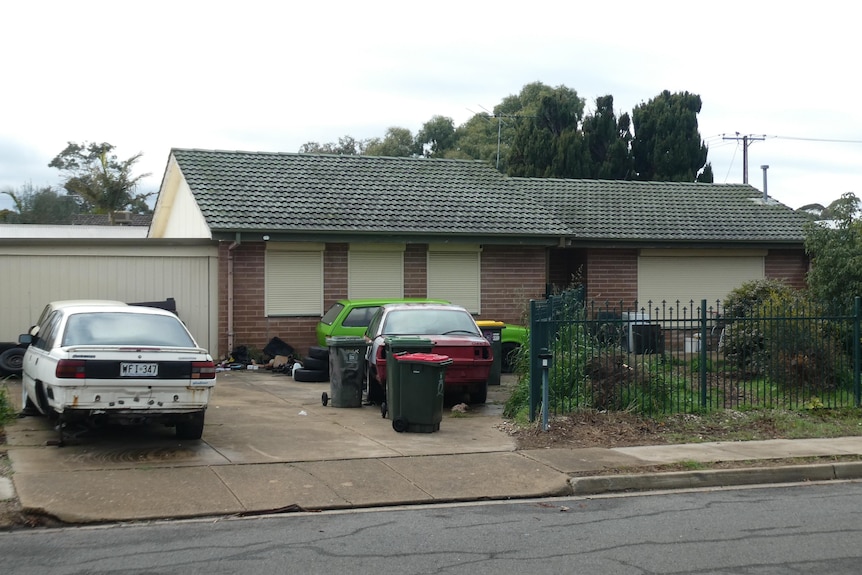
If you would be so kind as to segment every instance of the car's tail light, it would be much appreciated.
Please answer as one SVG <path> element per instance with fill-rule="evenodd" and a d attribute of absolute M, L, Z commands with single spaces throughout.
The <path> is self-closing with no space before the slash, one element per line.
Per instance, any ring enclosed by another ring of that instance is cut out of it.
<path fill-rule="evenodd" d="M 75 379 L 82 379 L 86 378 L 85 361 L 81 360 L 60 360 L 55 370 L 55 376 L 59 379 L 64 379 L 68 378 Z"/>
<path fill-rule="evenodd" d="M 216 376 L 215 364 L 211 361 L 207 361 L 203 362 L 192 362 L 191 377 L 193 379 L 214 379 Z"/>

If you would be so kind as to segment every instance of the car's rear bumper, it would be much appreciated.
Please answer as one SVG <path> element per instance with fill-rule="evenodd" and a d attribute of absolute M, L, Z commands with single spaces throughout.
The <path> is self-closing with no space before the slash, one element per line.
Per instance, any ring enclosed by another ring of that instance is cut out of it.
<path fill-rule="evenodd" d="M 213 386 L 209 384 L 193 385 L 162 385 L 157 387 L 147 388 L 110 385 L 98 385 L 76 386 L 52 384 L 45 387 L 45 397 L 51 409 L 59 413 L 72 410 L 80 412 L 104 413 L 113 412 L 127 412 L 146 413 L 154 415 L 162 414 L 195 412 L 206 408 L 212 392 Z"/>

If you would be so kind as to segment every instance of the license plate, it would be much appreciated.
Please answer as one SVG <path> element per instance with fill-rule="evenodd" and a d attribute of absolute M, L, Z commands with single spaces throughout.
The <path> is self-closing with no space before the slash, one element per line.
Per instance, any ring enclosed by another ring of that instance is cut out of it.
<path fill-rule="evenodd" d="M 158 364 L 154 363 L 121 363 L 121 377 L 158 377 Z"/>

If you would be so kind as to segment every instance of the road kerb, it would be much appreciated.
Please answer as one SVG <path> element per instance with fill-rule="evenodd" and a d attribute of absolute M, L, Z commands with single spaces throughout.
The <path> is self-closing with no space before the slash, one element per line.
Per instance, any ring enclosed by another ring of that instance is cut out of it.
<path fill-rule="evenodd" d="M 836 468 L 836 464 L 822 464 L 736 469 L 727 469 L 618 475 L 577 477 L 569 479 L 574 495 L 584 495 L 628 491 L 640 491 L 713 487 L 760 484 L 786 483 L 858 478 L 862 477 L 862 462 L 842 466 L 841 473 Z"/>

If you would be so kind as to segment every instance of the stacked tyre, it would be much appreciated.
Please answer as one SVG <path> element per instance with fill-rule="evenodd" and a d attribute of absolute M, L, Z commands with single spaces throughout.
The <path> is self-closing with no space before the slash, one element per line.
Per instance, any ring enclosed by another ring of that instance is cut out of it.
<path fill-rule="evenodd" d="M 321 346 L 314 346 L 309 348 L 308 355 L 300 361 L 302 367 L 293 369 L 293 377 L 296 382 L 329 382 L 330 378 L 329 365 L 329 349 Z"/>

